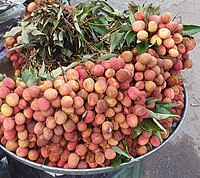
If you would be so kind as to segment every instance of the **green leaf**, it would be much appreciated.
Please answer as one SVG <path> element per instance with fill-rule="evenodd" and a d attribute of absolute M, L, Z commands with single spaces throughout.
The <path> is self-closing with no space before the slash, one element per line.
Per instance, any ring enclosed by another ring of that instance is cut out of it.
<path fill-rule="evenodd" d="M 111 7 L 113 6 L 111 6 L 107 3 L 104 1 L 98 1 L 111 12 L 114 12 L 114 9 Z"/>
<path fill-rule="evenodd" d="M 31 72 L 33 71 L 28 70 L 24 70 L 23 72 L 22 70 L 22 79 L 28 87 L 36 85 L 38 85 L 38 83 L 40 79 L 40 77 L 37 77 L 36 73 Z"/>
<path fill-rule="evenodd" d="M 84 55 L 82 58 L 83 61 L 85 61 L 93 59 L 94 56 L 92 55 Z"/>
<path fill-rule="evenodd" d="M 83 34 L 79 26 L 78 20 L 76 15 L 75 17 L 74 15 L 74 25 L 77 31 L 82 35 L 83 35 Z"/>
<path fill-rule="evenodd" d="M 117 168 L 121 165 L 122 161 L 121 159 L 121 155 L 117 155 L 115 159 L 113 160 L 111 160 L 111 165 L 113 168 Z"/>
<path fill-rule="evenodd" d="M 172 119 L 179 120 L 179 118 L 175 113 L 171 111 L 171 108 L 179 106 L 179 104 L 171 103 L 165 103 L 159 102 L 161 103 L 156 103 L 156 106 L 152 111 L 163 114 L 170 114 L 175 116 L 169 116 L 174 118 Z"/>
<path fill-rule="evenodd" d="M 99 7 L 99 8 L 95 10 L 98 10 L 109 17 L 113 17 L 114 19 L 115 15 L 114 14 L 107 11 L 102 8 Z"/>
<path fill-rule="evenodd" d="M 102 24 L 103 24 L 106 29 L 109 30 L 109 27 L 108 22 L 105 16 L 101 15 L 100 15 L 98 19 L 101 23 Z"/>
<path fill-rule="evenodd" d="M 132 32 L 131 26 L 130 28 L 130 24 L 125 23 L 120 25 L 122 25 L 122 26 L 119 30 L 119 32 L 126 32 L 131 30 Z"/>
<path fill-rule="evenodd" d="M 33 75 L 32 72 L 26 69 L 27 70 L 22 71 L 22 80 L 25 82 L 27 82 L 29 78 Z"/>
<path fill-rule="evenodd" d="M 94 42 L 98 42 L 99 41 L 92 28 L 92 27 L 89 29 L 92 35 L 92 37 L 94 41 Z"/>
<path fill-rule="evenodd" d="M 148 110 L 148 118 L 154 118 L 158 120 L 167 119 L 165 118 L 172 117 L 179 117 L 177 115 L 173 114 L 166 114 L 156 113 L 150 110 Z M 164 109 L 162 107 L 162 113 Z"/>
<path fill-rule="evenodd" d="M 129 18 L 132 25 L 135 21 L 134 15 L 132 11 L 130 9 L 129 12 Z"/>
<path fill-rule="evenodd" d="M 0 81 L 1 81 L 7 76 L 5 74 L 0 73 Z"/>
<path fill-rule="evenodd" d="M 55 32 L 53 35 L 53 41 L 57 41 L 58 39 L 58 34 Z"/>
<path fill-rule="evenodd" d="M 133 43 L 136 36 L 136 33 L 132 30 L 130 30 L 130 32 L 129 30 L 125 36 L 125 39 L 128 47 L 130 47 L 130 43 L 131 45 L 132 41 Z"/>
<path fill-rule="evenodd" d="M 62 12 L 62 7 L 61 5 L 58 13 L 57 16 L 57 21 L 60 21 L 61 16 L 63 15 Z"/>
<path fill-rule="evenodd" d="M 143 130 L 139 124 L 136 128 L 132 128 L 132 139 L 134 139 L 138 137 L 142 132 Z"/>
<path fill-rule="evenodd" d="M 112 149 L 117 153 L 126 157 L 130 159 L 135 159 L 133 157 L 122 150 L 117 146 L 112 146 Z"/>
<path fill-rule="evenodd" d="M 50 21 L 52 19 L 51 15 L 46 21 L 43 26 L 42 31 L 44 30 L 46 26 Z"/>
<path fill-rule="evenodd" d="M 64 39 L 63 35 L 64 35 L 62 31 L 60 33 L 59 31 L 58 39 L 59 41 L 63 41 Z"/>
<path fill-rule="evenodd" d="M 200 32 L 200 26 L 194 25 L 183 25 L 183 35 L 194 35 Z"/>
<path fill-rule="evenodd" d="M 88 16 L 89 10 L 91 10 L 89 6 L 85 6 L 84 9 L 83 8 L 77 16 L 78 19 L 83 20 Z"/>
<path fill-rule="evenodd" d="M 117 31 L 113 33 L 110 38 L 110 45 L 111 43 L 110 48 L 110 53 L 112 53 L 115 49 L 122 39 L 124 37 L 125 33 L 118 33 L 118 31 Z"/>
<path fill-rule="evenodd" d="M 38 30 L 34 30 L 30 33 L 34 36 L 45 35 L 45 34 Z"/>
<path fill-rule="evenodd" d="M 147 51 L 149 47 L 148 40 L 144 40 L 146 41 L 143 41 L 137 44 L 136 47 L 137 50 L 140 55 L 147 52 Z"/>
<path fill-rule="evenodd" d="M 43 61 L 42 65 L 39 70 L 38 75 L 43 78 L 47 78 L 47 73 L 45 71 L 45 62 Z"/>
<path fill-rule="evenodd" d="M 154 117 L 153 120 L 160 129 L 161 129 L 166 133 L 168 132 L 166 130 Z"/>
<path fill-rule="evenodd" d="M 28 44 L 29 42 L 29 38 L 28 33 L 24 28 L 22 31 L 22 39 L 23 43 Z"/>
<path fill-rule="evenodd" d="M 161 132 L 158 132 L 153 134 L 153 135 L 157 136 L 159 139 L 161 143 L 163 142 L 163 138 L 162 137 Z"/>
<path fill-rule="evenodd" d="M 4 36 L 5 38 L 10 36 L 14 36 L 18 33 L 22 31 L 22 27 L 14 27 L 8 32 L 6 32 Z"/>
<path fill-rule="evenodd" d="M 89 26 L 91 27 L 91 28 L 98 33 L 102 35 L 103 35 L 108 33 L 108 29 L 109 29 L 107 25 L 108 23 L 104 21 L 106 20 L 102 18 L 98 19 L 95 18 L 94 20 L 94 24 Z"/>
<path fill-rule="evenodd" d="M 178 107 L 179 105 L 180 104 L 172 103 L 168 103 L 160 102 L 156 104 L 166 108 L 170 108 L 169 109 L 174 107 Z"/>
<path fill-rule="evenodd" d="M 147 131 L 152 131 L 150 132 L 156 133 L 162 131 L 162 129 L 155 124 L 152 119 L 144 119 L 140 124 L 141 128 Z"/>
<path fill-rule="evenodd" d="M 114 12 L 111 13 L 116 16 L 121 17 L 123 16 L 123 12 L 117 9 L 114 9 Z"/>
<path fill-rule="evenodd" d="M 32 24 L 31 24 L 28 26 L 23 28 L 22 30 L 26 30 L 28 34 L 29 33 L 33 31 L 38 29 L 37 28 L 37 27 Z"/>
<path fill-rule="evenodd" d="M 33 86 L 39 85 L 38 84 L 40 78 L 39 77 L 35 77 L 30 79 L 26 82 L 26 84 L 28 87 Z"/>
<path fill-rule="evenodd" d="M 62 69 L 65 71 L 67 71 L 67 70 L 76 66 L 81 63 L 77 61 L 72 63 L 66 67 L 63 66 L 61 70 L 61 68 L 60 67 L 52 71 L 51 74 L 53 77 L 54 78 L 55 78 L 62 74 Z"/>
<path fill-rule="evenodd" d="M 129 155 L 130 155 L 128 149 L 126 137 L 123 141 L 122 139 L 122 142 L 121 142 L 123 146 L 124 150 L 124 152 L 128 154 Z"/>
<path fill-rule="evenodd" d="M 152 97 L 147 99 L 145 104 L 148 105 L 149 105 L 161 100 L 162 99 L 154 98 L 156 97 Z"/>
<path fill-rule="evenodd" d="M 112 57 L 117 57 L 118 55 L 119 54 L 108 53 L 110 54 L 105 54 L 99 57 L 99 59 L 103 60 L 107 60 L 111 58 Z"/>

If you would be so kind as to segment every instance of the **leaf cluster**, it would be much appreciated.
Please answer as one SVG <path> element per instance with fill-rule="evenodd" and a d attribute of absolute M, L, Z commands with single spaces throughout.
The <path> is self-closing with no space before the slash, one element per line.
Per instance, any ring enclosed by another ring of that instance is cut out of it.
<path fill-rule="evenodd" d="M 132 31 L 131 24 L 135 21 L 134 17 L 134 13 L 142 8 L 131 3 L 129 5 L 129 9 L 122 12 L 109 5 L 106 1 L 100 0 L 88 1 L 79 4 L 71 10 L 65 9 L 66 4 L 61 2 L 56 4 L 45 4 L 32 13 L 30 18 L 23 20 L 18 27 L 15 27 L 5 34 L 5 37 L 11 36 L 15 36 L 19 38 L 20 44 L 11 49 L 24 48 L 28 50 L 25 52 L 26 59 L 32 59 L 25 64 L 26 68 L 32 67 L 38 69 L 41 67 L 44 62 L 48 71 L 58 68 L 61 65 L 66 66 L 77 60 L 83 59 L 86 56 L 92 56 L 89 58 L 94 60 L 100 57 L 105 60 L 112 56 L 118 54 L 124 50 L 130 49 L 136 46 L 137 41 L 136 37 L 136 33 Z M 144 8 L 145 12 L 150 14 L 155 12 L 155 8 L 148 6 L 148 8 Z M 109 54 L 101 57 L 102 51 Z"/>

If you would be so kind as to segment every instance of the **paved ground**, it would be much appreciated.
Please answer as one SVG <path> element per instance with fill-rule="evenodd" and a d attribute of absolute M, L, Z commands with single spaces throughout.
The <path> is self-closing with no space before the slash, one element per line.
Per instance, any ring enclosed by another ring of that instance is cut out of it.
<path fill-rule="evenodd" d="M 199 80 L 200 68 L 199 58 L 200 54 L 200 34 L 195 36 L 198 44 L 194 51 L 191 54 L 191 59 L 193 59 L 194 65 L 193 69 L 184 72 L 184 76 L 186 80 L 186 84 L 189 94 L 189 106 L 187 115 L 186 119 L 181 128 L 178 132 L 175 137 L 160 150 L 152 155 L 144 159 L 144 162 L 141 175 L 141 178 L 200 178 L 200 118 L 198 117 L 200 114 L 200 100 L 200 84 Z M 176 0 L 176 2 L 169 0 L 165 0 L 161 7 L 163 12 L 164 11 L 168 10 L 175 15 L 180 14 L 182 17 L 184 24 L 193 24 L 200 25 L 200 19 L 198 15 L 200 8 L 200 1 L 194 0 Z M 116 7 L 121 9 L 126 7 L 125 2 L 129 1 L 109 0 L 107 1 L 111 3 Z M 157 4 L 160 2 L 156 0 L 148 0 L 147 3 L 152 3 Z M 145 1 L 139 0 L 134 0 L 134 2 L 142 4 Z M 191 106 L 196 104 L 196 107 Z"/>

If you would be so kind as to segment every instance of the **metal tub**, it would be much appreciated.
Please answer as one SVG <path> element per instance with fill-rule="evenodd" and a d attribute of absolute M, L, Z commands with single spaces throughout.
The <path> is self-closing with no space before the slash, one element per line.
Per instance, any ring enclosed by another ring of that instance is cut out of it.
<path fill-rule="evenodd" d="M 89 175 L 102 174 L 114 172 L 118 172 L 123 169 L 132 167 L 138 163 L 138 160 L 139 161 L 148 156 L 159 150 L 161 148 L 167 143 L 171 140 L 180 128 L 185 119 L 186 113 L 187 113 L 188 103 L 188 95 L 186 87 L 184 86 L 185 103 L 184 112 L 183 112 L 181 121 L 177 124 L 173 124 L 173 132 L 160 146 L 152 150 L 146 154 L 136 158 L 137 161 L 130 161 L 126 163 L 121 164 L 120 167 L 116 168 L 110 167 L 105 167 L 89 169 L 67 169 L 61 168 L 51 167 L 33 162 L 24 158 L 22 158 L 13 153 L 9 151 L 3 146 L 0 143 L 0 148 L 4 150 L 9 156 L 22 163 L 29 166 L 40 170 L 58 174 L 67 175 Z M 0 64 L 0 71 L 1 73 L 6 72 L 4 73 L 11 72 L 11 71 L 3 71 L 3 68 L 2 69 Z M 11 64 L 9 63 L 8 62 L 7 68 L 8 70 L 8 66 Z M 4 70 L 6 70 L 6 68 L 4 68 Z M 0 63 L 1 65 L 1 60 Z"/>

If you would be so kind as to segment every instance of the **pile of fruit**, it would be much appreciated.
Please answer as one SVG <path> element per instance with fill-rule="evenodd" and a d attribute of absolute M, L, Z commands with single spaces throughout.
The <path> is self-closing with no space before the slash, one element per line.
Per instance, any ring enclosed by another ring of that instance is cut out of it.
<path fill-rule="evenodd" d="M 60 67 L 61 74 L 58 76 L 51 76 L 48 80 L 38 74 L 28 70 L 22 70 L 22 78 L 16 77 L 14 80 L 3 75 L 0 84 L 0 132 L 1 144 L 5 146 L 7 150 L 14 152 L 19 156 L 45 165 L 63 168 L 92 168 L 108 166 L 119 166 L 122 162 L 126 162 L 144 154 L 157 147 L 173 132 L 173 123 L 180 122 L 184 107 L 184 95 L 183 80 L 181 76 L 181 70 L 192 68 L 192 61 L 189 57 L 188 51 L 193 50 L 196 44 L 195 40 L 190 36 L 184 36 L 183 25 L 172 20 L 173 18 L 171 12 L 165 12 L 161 16 L 155 15 L 148 16 L 144 13 L 138 11 L 133 14 L 134 20 L 131 25 L 132 31 L 134 32 L 137 43 L 132 49 L 126 50 L 119 54 L 114 54 L 106 60 L 100 59 L 84 61 L 86 60 L 78 61 L 76 65 L 66 68 Z M 20 56 L 21 48 L 7 52 L 7 56 L 13 61 L 13 67 L 23 64 L 23 60 Z M 6 38 L 5 44 L 7 48 L 16 44 L 15 37 L 11 36 Z M 37 79 L 37 83 L 33 82 L 33 75 Z"/>

